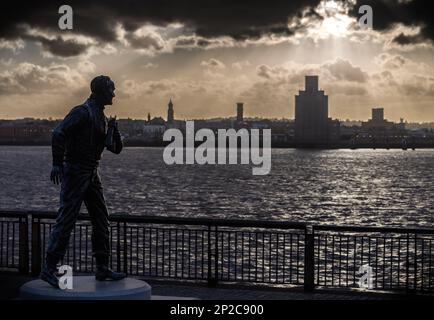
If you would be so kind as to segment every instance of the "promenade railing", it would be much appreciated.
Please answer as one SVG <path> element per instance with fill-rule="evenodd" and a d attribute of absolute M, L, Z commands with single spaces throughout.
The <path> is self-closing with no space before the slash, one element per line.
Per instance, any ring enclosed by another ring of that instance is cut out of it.
<path fill-rule="evenodd" d="M 138 216 L 111 214 L 110 219 L 110 240 L 111 248 L 110 267 L 133 276 L 151 278 L 205 281 L 215 286 L 218 282 L 260 284 L 278 286 L 303 286 L 307 292 L 317 287 L 338 288 L 357 288 L 371 284 L 372 290 L 403 291 L 409 293 L 434 293 L 434 266 L 433 251 L 434 229 L 412 228 L 366 227 L 320 225 L 275 221 Z M 0 211 L 0 269 L 35 275 L 39 275 L 45 254 L 51 229 L 55 223 L 56 213 L 36 211 Z M 92 254 L 92 227 L 89 215 L 80 215 L 70 239 L 70 246 L 62 263 L 72 266 L 75 272 L 94 272 L 94 261 Z"/>

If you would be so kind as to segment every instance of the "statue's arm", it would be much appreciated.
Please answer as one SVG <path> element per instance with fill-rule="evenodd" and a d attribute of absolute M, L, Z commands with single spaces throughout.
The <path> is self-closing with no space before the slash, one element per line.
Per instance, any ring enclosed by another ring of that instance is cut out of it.
<path fill-rule="evenodd" d="M 61 166 L 63 162 L 64 157 L 66 140 L 73 135 L 76 131 L 86 120 L 86 114 L 82 107 L 76 107 L 71 110 L 57 127 L 53 130 L 52 137 L 52 148 L 53 166 Z"/>
<path fill-rule="evenodd" d="M 116 117 L 112 118 L 111 116 L 108 122 L 108 127 L 105 145 L 106 143 L 106 148 L 113 153 L 118 154 L 122 151 L 123 145 L 122 139 L 120 133 L 118 129 L 118 122 L 116 121 Z"/>
<path fill-rule="evenodd" d="M 112 130 L 113 137 L 112 138 L 113 143 L 107 145 L 107 149 L 113 153 L 118 154 L 122 151 L 123 147 L 123 144 L 121 136 L 119 131 L 117 125 L 115 125 Z"/>

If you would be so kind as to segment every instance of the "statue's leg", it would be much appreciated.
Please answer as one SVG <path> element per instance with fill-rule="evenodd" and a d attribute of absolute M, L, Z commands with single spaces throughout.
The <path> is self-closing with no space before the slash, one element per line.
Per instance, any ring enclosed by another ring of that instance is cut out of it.
<path fill-rule="evenodd" d="M 61 187 L 60 198 L 60 206 L 55 224 L 51 232 L 49 242 L 47 249 L 47 261 L 51 259 L 52 262 L 61 260 L 64 256 L 68 246 L 70 236 L 76 222 L 85 193 L 90 183 L 91 173 L 87 170 L 83 170 L 74 165 L 64 165 L 64 174 Z"/>
<path fill-rule="evenodd" d="M 108 211 L 106 205 L 101 182 L 98 171 L 96 170 L 84 198 L 84 201 L 90 215 L 92 224 L 92 241 L 93 253 L 95 257 L 97 269 L 96 276 L 96 280 L 119 280 L 125 278 L 126 274 L 115 272 L 109 269 L 110 245 L 110 235 L 108 215 Z"/>
<path fill-rule="evenodd" d="M 70 235 L 73 229 L 78 216 L 85 192 L 90 182 L 91 172 L 82 170 L 75 166 L 64 164 L 64 173 L 61 186 L 60 199 L 60 206 L 55 224 L 51 232 L 48 245 L 44 267 L 40 275 L 41 279 L 47 282 L 54 287 L 59 288 L 58 280 L 55 274 L 57 269 L 57 263 L 64 257 L 69 241 Z"/>
<path fill-rule="evenodd" d="M 105 256 L 109 257 L 110 253 L 109 227 L 108 212 L 104 196 L 101 181 L 97 170 L 93 175 L 91 182 L 84 196 L 84 202 L 90 216 L 92 225 L 92 247 L 94 256 Z"/>

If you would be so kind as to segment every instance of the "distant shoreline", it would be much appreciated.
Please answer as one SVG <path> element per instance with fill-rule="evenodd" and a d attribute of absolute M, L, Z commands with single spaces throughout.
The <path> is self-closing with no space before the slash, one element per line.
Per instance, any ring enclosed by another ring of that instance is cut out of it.
<path fill-rule="evenodd" d="M 344 143 L 321 145 L 303 145 L 292 143 L 286 143 L 272 144 L 272 149 L 294 149 L 292 148 L 301 149 L 386 149 L 405 149 L 409 150 L 416 149 L 430 149 L 434 148 L 434 143 L 419 144 L 411 145 L 407 145 L 407 148 L 403 148 L 402 144 L 393 144 L 385 145 L 384 143 L 372 144 L 366 144 L 352 145 L 349 143 L 342 142 Z M 51 143 L 47 142 L 28 141 L 18 142 L 9 142 L 1 141 L 0 146 L 51 146 Z M 170 143 L 148 143 L 133 141 L 135 142 L 124 142 L 124 147 L 165 147 Z M 197 142 L 195 147 L 199 146 L 203 142 Z"/>

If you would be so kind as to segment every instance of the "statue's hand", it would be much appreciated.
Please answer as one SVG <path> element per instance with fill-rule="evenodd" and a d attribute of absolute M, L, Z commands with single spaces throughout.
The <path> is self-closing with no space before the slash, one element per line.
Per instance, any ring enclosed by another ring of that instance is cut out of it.
<path fill-rule="evenodd" d="M 59 165 L 53 165 L 51 172 L 50 179 L 54 184 L 58 184 L 61 183 L 63 176 L 63 167 Z"/>
<path fill-rule="evenodd" d="M 117 123 L 116 119 L 116 115 L 115 117 L 112 118 L 111 116 L 108 121 L 108 125 L 109 129 L 111 127 L 117 128 L 118 123 Z"/>

